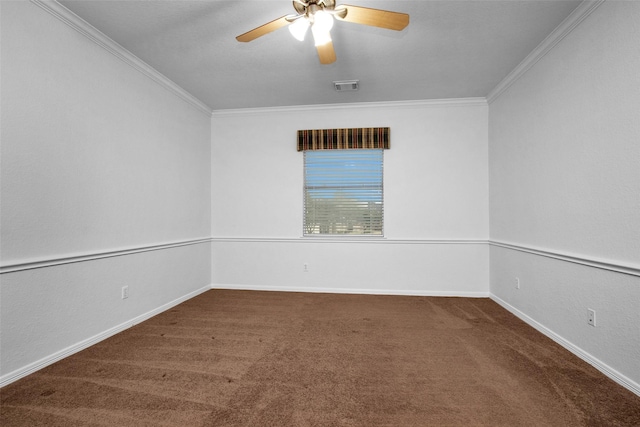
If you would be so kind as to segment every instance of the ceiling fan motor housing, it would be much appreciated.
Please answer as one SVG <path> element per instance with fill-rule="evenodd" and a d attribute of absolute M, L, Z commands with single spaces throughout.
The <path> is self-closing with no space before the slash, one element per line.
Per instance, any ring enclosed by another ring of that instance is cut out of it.
<path fill-rule="evenodd" d="M 335 0 L 310 0 L 306 2 L 297 1 L 293 0 L 293 6 L 296 11 L 299 15 L 305 15 L 309 12 L 310 15 L 312 15 L 318 10 L 333 10 L 335 7 Z"/>

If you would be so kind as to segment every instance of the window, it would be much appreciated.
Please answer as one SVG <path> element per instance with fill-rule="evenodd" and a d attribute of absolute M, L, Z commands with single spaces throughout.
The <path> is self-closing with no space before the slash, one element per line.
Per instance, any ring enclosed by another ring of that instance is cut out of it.
<path fill-rule="evenodd" d="M 383 235 L 383 149 L 360 149 L 358 150 L 321 150 L 304 152 L 304 235 Z"/>

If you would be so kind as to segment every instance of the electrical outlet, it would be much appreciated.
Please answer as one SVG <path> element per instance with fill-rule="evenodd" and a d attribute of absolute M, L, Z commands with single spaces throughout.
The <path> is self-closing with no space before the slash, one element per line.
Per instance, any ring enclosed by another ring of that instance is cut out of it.
<path fill-rule="evenodd" d="M 516 289 L 520 289 L 520 279 L 517 277 L 515 277 L 515 287 Z"/>
<path fill-rule="evenodd" d="M 129 294 L 128 286 L 123 286 L 121 290 L 121 298 L 124 299 L 128 298 Z"/>
<path fill-rule="evenodd" d="M 596 325 L 596 314 L 595 310 L 591 309 L 588 309 L 588 318 L 587 320 L 589 325 L 595 327 Z"/>
<path fill-rule="evenodd" d="M 303 266 L 303 271 L 306 272 L 304 273 L 309 272 L 309 265 L 308 263 L 304 263 Z"/>

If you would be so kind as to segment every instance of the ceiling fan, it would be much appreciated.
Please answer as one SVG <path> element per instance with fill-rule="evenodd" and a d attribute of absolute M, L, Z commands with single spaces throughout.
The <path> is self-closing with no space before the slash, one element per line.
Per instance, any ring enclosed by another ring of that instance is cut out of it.
<path fill-rule="evenodd" d="M 333 23 L 333 19 L 399 31 L 405 28 L 409 22 L 409 14 L 349 5 L 335 5 L 335 0 L 292 0 L 296 15 L 286 15 L 236 37 L 239 42 L 248 42 L 283 27 L 288 25 L 293 36 L 300 41 L 304 40 L 307 29 L 311 28 L 319 58 L 322 64 L 329 64 L 335 62 L 336 58 L 330 33 Z"/>

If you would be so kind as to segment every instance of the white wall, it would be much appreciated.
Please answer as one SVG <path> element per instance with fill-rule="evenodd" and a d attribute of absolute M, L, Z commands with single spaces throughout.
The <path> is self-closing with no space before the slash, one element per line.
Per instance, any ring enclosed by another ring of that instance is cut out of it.
<path fill-rule="evenodd" d="M 508 245 L 491 249 L 491 292 L 497 299 L 537 324 L 640 392 L 640 199 L 640 55 L 640 2 L 605 2 L 491 104 L 489 117 L 490 203 L 491 240 Z M 587 326 L 587 307 L 596 310 L 597 327 Z M 516 275 L 522 280 L 520 291 L 513 286 Z"/>
<path fill-rule="evenodd" d="M 481 99 L 437 102 L 311 107 L 214 113 L 212 123 L 212 183 L 213 281 L 215 286 L 323 291 L 463 295 L 488 295 L 488 249 L 485 243 L 488 235 L 487 106 Z M 384 152 L 384 221 L 385 239 L 353 242 L 336 239 L 320 242 L 316 239 L 302 238 L 303 187 L 303 154 L 296 151 L 296 130 L 303 129 L 390 126 L 391 149 Z M 304 262 L 309 263 L 309 273 L 302 272 Z"/>
<path fill-rule="evenodd" d="M 210 245 L 192 241 L 210 236 L 210 117 L 35 4 L 28 2 L 1 2 L 2 70 L 1 222 L 2 232 L 1 334 L 2 381 L 7 381 L 86 342 L 210 285 Z M 119 290 L 128 284 L 131 297 L 122 301 Z M 107 251 L 116 257 L 102 258 Z"/>

